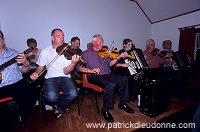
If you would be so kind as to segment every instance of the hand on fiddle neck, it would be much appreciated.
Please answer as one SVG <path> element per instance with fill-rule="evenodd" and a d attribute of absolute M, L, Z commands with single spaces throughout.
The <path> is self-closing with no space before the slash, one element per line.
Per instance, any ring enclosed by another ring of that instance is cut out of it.
<path fill-rule="evenodd" d="M 75 66 L 80 59 L 80 56 L 76 54 L 74 55 L 73 55 L 71 60 L 71 64 L 75 64 Z"/>
<path fill-rule="evenodd" d="M 71 64 L 65 67 L 64 70 L 63 70 L 65 75 L 70 74 L 71 70 L 72 72 L 75 67 L 77 63 L 80 59 L 80 56 L 76 54 L 72 56 L 71 60 Z"/>
<path fill-rule="evenodd" d="M 172 57 L 172 53 L 168 53 L 170 54 L 166 54 L 165 57 L 166 58 L 171 58 Z"/>
<path fill-rule="evenodd" d="M 121 53 L 118 57 L 118 59 L 124 58 L 128 57 L 128 53 Z"/>

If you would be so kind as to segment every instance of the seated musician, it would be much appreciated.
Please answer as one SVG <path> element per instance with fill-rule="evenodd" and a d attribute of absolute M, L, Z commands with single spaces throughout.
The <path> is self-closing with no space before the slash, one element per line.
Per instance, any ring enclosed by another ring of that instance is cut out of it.
<path fill-rule="evenodd" d="M 81 55 L 82 51 L 80 48 L 80 38 L 76 37 L 72 37 L 74 38 L 71 38 L 71 48 L 76 49 L 80 52 Z"/>
<path fill-rule="evenodd" d="M 114 68 L 115 73 L 122 75 L 124 75 L 128 77 L 129 81 L 128 80 L 129 84 L 129 94 L 130 100 L 134 100 L 134 98 L 136 91 L 134 87 L 135 82 L 133 76 L 133 74 L 131 74 L 128 68 L 129 65 L 130 67 L 130 64 L 125 62 L 125 59 L 121 59 L 120 61 L 119 59 L 119 64 L 121 64 L 121 66 L 120 67 L 116 67 Z M 135 50 L 135 47 L 132 41 L 133 40 L 126 38 L 128 39 L 124 39 L 123 42 L 123 49 L 122 49 L 118 52 L 123 53 L 127 53 L 132 56 L 131 52 L 134 48 Z M 132 59 L 128 58 L 126 58 L 130 60 Z M 132 68 L 135 70 L 133 67 Z"/>
<path fill-rule="evenodd" d="M 44 92 L 46 100 L 50 102 L 54 105 L 54 116 L 57 120 L 63 117 L 63 115 L 67 109 L 70 105 L 71 101 L 75 99 L 77 95 L 77 89 L 75 84 L 72 78 L 71 77 L 70 73 L 74 68 L 79 60 L 79 56 L 75 54 L 76 55 L 73 55 L 71 60 L 66 59 L 66 57 L 62 54 L 58 56 L 58 55 L 61 51 L 57 53 L 56 49 L 62 45 L 63 45 L 64 41 L 64 34 L 62 30 L 60 29 L 56 29 L 52 30 L 51 35 L 52 45 L 42 50 L 42 51 L 37 62 L 38 66 L 36 70 L 30 77 L 33 80 L 35 80 L 39 77 L 40 73 L 44 71 L 46 65 L 47 71 L 47 72 L 45 76 L 44 88 Z M 62 91 L 64 95 L 59 95 L 60 91 Z M 52 60 L 54 60 L 53 62 L 52 64 Z"/>
<path fill-rule="evenodd" d="M 179 71 L 179 68 L 174 60 L 173 55 L 172 53 L 175 52 L 171 49 L 172 47 L 172 42 L 169 40 L 165 40 L 163 43 L 163 45 L 164 49 L 162 50 L 164 55 L 165 55 L 164 57 L 165 61 L 163 66 L 164 66 L 166 73 L 165 71 L 165 76 L 168 78 L 167 83 L 172 85 L 168 88 L 171 88 L 171 96 L 181 98 L 183 98 L 184 94 L 184 86 L 187 81 L 187 77 L 185 76 L 188 76 L 186 72 L 183 73 Z"/>
<path fill-rule="evenodd" d="M 30 68 L 35 70 L 37 67 L 36 63 L 38 59 L 40 52 L 41 54 L 41 49 L 38 49 L 37 46 L 37 41 L 35 39 L 31 38 L 27 39 L 27 46 L 31 48 L 32 47 L 33 48 L 33 52 L 32 52 L 28 54 L 27 55 L 27 59 L 29 60 L 30 64 Z"/>
<path fill-rule="evenodd" d="M 133 110 L 127 106 L 126 102 L 129 101 L 129 97 L 128 78 L 125 76 L 119 75 L 112 73 L 111 72 L 110 67 L 117 64 L 120 59 L 126 57 L 128 53 L 123 53 L 119 55 L 116 59 L 111 59 L 107 57 L 101 59 L 97 52 L 101 50 L 103 45 L 104 45 L 104 41 L 102 36 L 97 34 L 93 36 L 92 41 L 93 47 L 88 49 L 82 53 L 81 57 L 83 57 L 86 62 L 86 67 L 84 66 L 79 66 L 77 67 L 81 72 L 88 73 L 88 81 L 103 88 L 104 89 L 103 98 L 103 108 L 101 109 L 101 113 L 105 120 L 110 121 L 108 122 L 113 122 L 114 120 L 113 116 L 110 114 L 109 109 L 113 109 L 114 107 L 114 92 L 116 88 L 119 88 L 120 100 L 120 104 L 119 102 L 118 108 L 124 110 L 129 113 L 134 113 L 134 110 Z M 100 68 L 102 64 L 103 64 L 102 68 Z"/>
<path fill-rule="evenodd" d="M 82 50 L 80 48 L 80 38 L 76 37 L 72 37 L 74 38 L 71 38 L 71 48 L 75 49 L 75 51 L 76 49 L 79 54 L 80 56 L 82 52 Z M 82 80 L 82 76 L 81 72 L 79 72 L 75 69 L 70 73 L 73 79 L 76 80 Z"/>
<path fill-rule="evenodd" d="M 157 68 L 161 67 L 164 63 L 164 59 L 162 57 L 158 56 L 157 52 L 159 52 L 158 49 L 155 48 L 155 43 L 153 39 L 150 39 L 146 41 L 146 50 L 143 51 L 143 54 L 145 58 L 149 68 Z"/>
<path fill-rule="evenodd" d="M 173 57 L 172 53 L 175 52 L 171 49 L 172 47 L 172 42 L 169 40 L 165 40 L 163 43 L 163 47 L 164 47 L 162 51 L 163 51 L 164 58 L 165 60 L 165 64 L 163 66 L 166 68 L 173 68 L 172 65 L 173 63 L 174 65 L 174 61 L 172 59 L 172 55 Z"/>
<path fill-rule="evenodd" d="M 5 42 L 4 36 L 2 31 L 0 31 L 0 78 L 1 78 L 0 83 L 0 98 L 8 97 L 12 97 L 18 104 L 18 108 L 20 116 L 19 118 L 20 120 L 20 126 L 24 126 L 26 122 L 27 117 L 33 106 L 35 102 L 34 100 L 34 96 L 31 92 L 28 86 L 27 85 L 27 81 L 23 78 L 22 73 L 26 73 L 30 70 L 30 66 L 29 62 L 24 54 L 19 54 L 16 50 L 6 47 Z M 9 64 L 5 64 L 6 62 L 10 62 Z"/>
<path fill-rule="evenodd" d="M 27 40 L 27 45 L 29 48 L 33 48 L 33 52 L 28 53 L 26 56 L 27 58 L 30 63 L 30 71 L 27 73 L 23 74 L 23 77 L 28 80 L 29 80 L 31 74 L 34 72 L 38 65 L 36 63 L 41 52 L 41 49 L 37 48 L 37 42 L 34 38 L 30 38 L 28 39 Z M 41 86 L 42 88 L 44 80 L 44 76 L 41 76 L 43 77 L 39 77 L 41 78 L 36 80 L 38 81 L 36 81 L 30 85 L 33 89 L 39 86 Z M 41 89 L 36 89 L 39 90 L 38 93 L 40 93 L 40 90 Z M 39 94 L 38 95 L 39 97 Z"/>

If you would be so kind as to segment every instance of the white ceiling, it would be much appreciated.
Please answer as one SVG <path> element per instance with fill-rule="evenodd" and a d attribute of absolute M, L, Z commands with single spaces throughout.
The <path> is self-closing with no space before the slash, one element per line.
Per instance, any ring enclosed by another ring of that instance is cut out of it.
<path fill-rule="evenodd" d="M 200 0 L 130 0 L 136 2 L 137 4 L 141 9 L 152 24 L 155 23 L 166 20 L 172 18 L 190 13 L 196 11 L 200 11 Z"/>

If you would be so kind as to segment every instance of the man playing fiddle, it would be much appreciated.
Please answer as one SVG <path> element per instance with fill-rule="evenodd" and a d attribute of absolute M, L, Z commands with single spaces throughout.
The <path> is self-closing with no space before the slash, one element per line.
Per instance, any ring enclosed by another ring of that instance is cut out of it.
<path fill-rule="evenodd" d="M 82 53 L 81 57 L 83 57 L 84 58 L 86 62 L 86 66 L 77 66 L 77 69 L 81 71 L 81 72 L 88 73 L 88 78 L 90 82 L 103 88 L 104 89 L 103 98 L 103 107 L 101 111 L 101 113 L 105 120 L 110 121 L 108 122 L 113 122 L 114 120 L 113 116 L 110 113 L 108 109 L 113 109 L 114 107 L 114 94 L 115 88 L 119 88 L 120 100 L 120 102 L 118 106 L 119 109 L 122 109 L 129 113 L 135 113 L 133 112 L 135 111 L 128 107 L 126 103 L 125 102 L 129 101 L 129 97 L 128 78 L 125 76 L 119 75 L 112 73 L 110 67 L 117 65 L 118 61 L 122 58 L 123 58 L 127 57 L 128 53 L 123 53 L 119 55 L 116 59 L 111 59 L 107 57 L 103 58 L 99 57 L 98 53 L 102 48 L 104 44 L 104 41 L 102 36 L 97 34 L 93 36 L 92 41 L 93 47 L 88 49 Z M 101 68 L 101 66 L 103 62 L 103 66 Z"/>
<path fill-rule="evenodd" d="M 71 39 L 71 48 L 78 50 L 80 53 L 81 55 L 82 51 L 80 48 L 80 38 L 78 37 L 74 37 L 72 38 Z"/>
<path fill-rule="evenodd" d="M 82 52 L 82 50 L 80 48 L 80 38 L 78 37 L 75 37 L 71 38 L 71 48 L 77 51 L 77 54 L 78 52 L 80 56 Z M 75 80 L 82 80 L 82 74 L 75 69 L 71 72 L 72 79 L 73 78 Z"/>
<path fill-rule="evenodd" d="M 74 68 L 79 60 L 79 56 L 75 54 L 76 55 L 73 55 L 71 60 L 67 60 L 63 54 L 58 57 L 49 67 L 49 65 L 54 59 L 58 54 L 55 50 L 62 45 L 63 45 L 64 41 L 64 34 L 62 30 L 60 29 L 53 29 L 51 33 L 52 45 L 47 47 L 48 48 L 43 49 L 38 59 L 37 64 L 39 65 L 36 70 L 30 77 L 31 79 L 35 80 L 39 77 L 40 73 L 44 70 L 45 66 L 48 66 L 47 68 L 47 72 L 45 76 L 44 89 L 45 96 L 47 101 L 53 103 L 55 112 L 55 118 L 58 119 L 63 117 L 63 114 L 69 106 L 71 102 L 71 101 L 75 99 L 77 95 L 77 91 L 76 86 L 72 78 L 71 77 L 70 73 Z M 59 92 L 62 91 L 64 95 L 60 96 Z"/>
<path fill-rule="evenodd" d="M 154 40 L 152 39 L 150 39 L 146 41 L 146 50 L 143 51 L 144 58 L 145 58 L 149 68 L 157 68 L 161 67 L 164 63 L 164 59 L 162 57 L 158 56 L 157 52 L 158 52 L 160 51 L 156 51 L 155 44 Z M 155 51 L 156 53 L 152 53 Z"/>

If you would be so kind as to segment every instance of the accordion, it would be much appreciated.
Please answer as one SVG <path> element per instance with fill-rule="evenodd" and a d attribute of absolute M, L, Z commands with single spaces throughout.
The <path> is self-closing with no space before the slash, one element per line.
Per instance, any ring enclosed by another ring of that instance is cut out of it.
<path fill-rule="evenodd" d="M 141 49 L 137 49 L 137 48 L 133 50 L 128 52 L 130 55 L 136 57 L 133 59 L 127 59 L 123 60 L 126 62 L 124 63 L 128 63 L 130 64 L 128 68 L 122 67 L 116 67 L 115 69 L 115 73 L 121 74 L 123 75 L 130 76 L 130 75 L 134 77 L 135 80 L 138 80 L 143 74 L 145 69 L 148 69 L 148 66 L 146 62 Z"/>
<path fill-rule="evenodd" d="M 179 70 L 186 70 L 190 68 L 191 68 L 191 63 L 188 56 L 187 52 L 183 51 L 176 51 L 178 52 L 174 52 L 172 53 L 174 58 L 173 58 L 178 67 Z"/>

